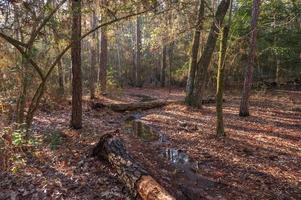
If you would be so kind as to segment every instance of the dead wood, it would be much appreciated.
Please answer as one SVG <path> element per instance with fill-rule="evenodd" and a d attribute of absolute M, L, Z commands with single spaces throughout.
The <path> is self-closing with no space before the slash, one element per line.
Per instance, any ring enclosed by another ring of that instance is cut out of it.
<path fill-rule="evenodd" d="M 93 156 L 94 156 L 101 160 L 104 160 L 110 164 L 116 169 L 119 179 L 124 183 L 131 193 L 135 198 L 140 198 L 144 200 L 174 200 L 175 198 L 168 193 L 159 183 L 155 181 L 141 165 L 134 160 L 126 150 L 121 140 L 114 137 L 110 134 L 106 134 L 101 137 L 99 142 L 93 150 Z"/>

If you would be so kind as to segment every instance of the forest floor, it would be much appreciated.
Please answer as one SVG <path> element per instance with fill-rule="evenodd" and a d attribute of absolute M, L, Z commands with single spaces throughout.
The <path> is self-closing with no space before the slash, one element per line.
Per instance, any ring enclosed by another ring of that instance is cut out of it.
<path fill-rule="evenodd" d="M 117 177 L 116 171 L 109 165 L 90 157 L 91 151 L 103 134 L 110 133 L 122 138 L 129 152 L 148 170 L 150 174 L 172 194 L 179 199 L 189 198 L 189 194 L 183 186 L 186 182 L 177 176 L 179 170 L 176 157 L 181 154 L 183 158 L 188 158 L 193 170 L 187 172 L 188 179 L 197 176 L 201 177 L 200 189 L 199 199 L 301 199 L 301 91 L 275 91 L 271 92 L 257 92 L 252 96 L 250 110 L 252 116 L 243 118 L 238 116 L 239 104 L 239 95 L 225 94 L 224 113 L 226 138 L 216 138 L 215 133 L 215 104 L 207 104 L 201 109 L 194 109 L 181 104 L 170 104 L 164 107 L 142 111 L 137 111 L 120 113 L 114 112 L 107 108 L 92 110 L 88 99 L 84 101 L 83 123 L 84 127 L 78 131 L 68 128 L 71 107 L 66 101 L 59 104 L 44 104 L 35 117 L 31 136 L 35 142 L 27 148 L 16 148 L 7 150 L 7 154 L 15 155 L 9 172 L 0 171 L 0 199 L 130 199 L 129 194 Z M 141 101 L 142 94 L 159 99 L 183 100 L 184 96 L 183 90 L 173 90 L 169 92 L 163 89 L 126 89 L 111 96 L 101 97 L 97 101 L 121 103 Z M 154 142 L 146 141 L 133 134 L 129 134 L 124 128 L 124 121 L 133 114 L 139 115 L 140 119 L 164 135 L 164 142 Z"/>

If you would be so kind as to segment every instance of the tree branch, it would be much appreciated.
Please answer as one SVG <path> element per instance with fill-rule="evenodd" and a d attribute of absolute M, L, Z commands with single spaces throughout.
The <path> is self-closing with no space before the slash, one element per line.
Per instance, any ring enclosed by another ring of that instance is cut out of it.
<path fill-rule="evenodd" d="M 27 59 L 37 72 L 42 80 L 44 80 L 44 76 L 42 71 L 40 67 L 36 64 L 24 50 L 21 46 L 23 46 L 27 47 L 26 44 L 23 43 L 8 36 L 0 32 L 0 37 L 1 37 L 6 40 L 6 41 L 14 46 L 22 55 L 23 56 Z"/>
<path fill-rule="evenodd" d="M 62 0 L 50 13 L 42 22 L 34 32 L 32 33 L 30 38 L 28 42 L 27 43 L 28 46 L 31 46 L 33 43 L 35 39 L 40 32 L 41 30 L 47 23 L 57 11 L 67 0 Z"/>
<path fill-rule="evenodd" d="M 22 47 L 28 48 L 27 47 L 27 45 L 26 44 L 15 39 L 9 36 L 4 34 L 5 33 L 0 32 L 0 37 L 1 37 L 14 46 L 17 45 L 21 48 Z"/>

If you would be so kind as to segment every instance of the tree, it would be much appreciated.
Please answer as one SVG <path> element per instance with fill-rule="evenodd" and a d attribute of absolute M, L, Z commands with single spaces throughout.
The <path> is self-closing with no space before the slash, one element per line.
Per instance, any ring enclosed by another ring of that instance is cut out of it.
<path fill-rule="evenodd" d="M 160 78 L 160 81 L 161 87 L 165 87 L 166 70 L 167 66 L 167 46 L 164 44 L 162 44 L 161 62 Z"/>
<path fill-rule="evenodd" d="M 97 40 L 98 40 L 97 36 L 97 32 L 93 32 L 90 44 L 91 63 L 90 64 L 89 85 L 90 93 L 90 98 L 93 99 L 95 98 L 95 90 L 96 74 L 97 54 L 97 44 L 98 44 Z M 96 14 L 94 9 L 92 10 L 91 23 L 91 29 L 94 29 L 96 26 Z"/>
<path fill-rule="evenodd" d="M 204 5 L 204 0 L 201 0 L 200 3 L 198 11 L 198 14 L 196 26 L 193 37 L 192 45 L 191 50 L 190 62 L 189 67 L 189 72 L 186 87 L 186 96 L 185 101 L 187 105 L 191 105 L 191 100 L 194 87 L 194 83 L 196 72 L 197 66 L 198 52 L 199 54 L 200 39 L 201 31 L 203 23 L 205 6 Z"/>
<path fill-rule="evenodd" d="M 200 60 L 198 61 L 195 79 L 195 83 L 192 96 L 190 100 L 189 104 L 195 107 L 201 107 L 203 94 L 204 86 L 206 79 L 208 69 L 211 59 L 216 43 L 218 35 L 219 29 L 222 25 L 225 16 L 229 7 L 230 1 L 231 0 L 222 0 L 219 5 L 215 14 L 207 40 L 203 53 L 201 56 Z"/>
<path fill-rule="evenodd" d="M 141 73 L 141 50 L 142 46 L 141 35 L 141 24 L 142 20 L 141 16 L 137 16 L 136 21 L 136 43 L 135 60 L 135 78 L 134 83 L 135 81 L 135 86 L 141 87 L 142 86 Z"/>
<path fill-rule="evenodd" d="M 228 38 L 229 33 L 231 24 L 232 14 L 232 3 L 233 1 L 231 0 L 230 5 L 228 24 L 224 26 L 225 27 L 221 29 L 220 34 L 220 46 L 219 51 L 218 66 L 217 73 L 216 104 L 216 116 L 217 114 L 216 132 L 217 136 L 225 136 L 223 114 L 223 103 L 224 83 L 224 75 L 225 61 L 227 48 Z"/>
<path fill-rule="evenodd" d="M 106 27 L 102 27 L 100 33 L 101 31 L 100 48 L 99 67 L 99 77 L 100 87 L 102 94 L 106 94 L 107 75 L 108 56 L 108 52 L 107 35 L 107 29 Z M 107 2 L 106 0 L 102 0 L 103 5 L 106 6 L 107 6 Z M 103 20 L 104 16 L 104 14 L 102 17 Z"/>
<path fill-rule="evenodd" d="M 239 117 L 240 116 L 249 116 L 249 99 L 252 85 L 253 75 L 256 53 L 257 33 L 257 24 L 259 13 L 260 0 L 253 0 L 252 16 L 251 25 L 250 49 L 249 52 L 247 68 L 246 70 L 245 77 L 242 94 L 240 105 Z"/>
<path fill-rule="evenodd" d="M 75 129 L 80 129 L 82 126 L 82 89 L 81 66 L 81 39 L 80 41 L 81 35 L 81 0 L 72 0 L 71 4 L 72 10 L 72 25 L 71 34 L 72 45 L 71 49 L 72 71 L 72 105 L 71 122 L 71 126 Z"/>

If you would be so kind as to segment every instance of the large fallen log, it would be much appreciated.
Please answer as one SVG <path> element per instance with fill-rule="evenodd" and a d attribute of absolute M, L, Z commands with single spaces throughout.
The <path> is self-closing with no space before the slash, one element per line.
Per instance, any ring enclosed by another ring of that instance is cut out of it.
<path fill-rule="evenodd" d="M 126 103 L 115 104 L 117 103 L 109 104 L 107 104 L 99 102 L 92 102 L 92 103 L 91 107 L 94 109 L 99 109 L 105 107 L 109 108 L 114 111 L 119 112 L 129 111 L 140 110 L 144 110 L 162 107 L 172 103 L 179 103 L 183 101 L 162 100 L 155 100 L 153 101 L 142 102 Z"/>
<path fill-rule="evenodd" d="M 91 102 L 91 108 L 96 110 L 107 107 L 108 108 L 116 112 L 134 111 L 137 110 L 145 110 L 162 107 L 173 103 L 182 103 L 185 101 L 177 100 L 154 100 L 152 101 L 141 102 L 125 103 L 109 103 L 95 102 Z M 202 104 L 207 104 L 214 103 L 216 102 L 215 98 L 208 98 L 202 100 Z M 223 102 L 225 101 L 223 98 Z"/>
<path fill-rule="evenodd" d="M 146 170 L 135 161 L 129 154 L 126 150 L 121 140 L 118 139 L 109 134 L 106 134 L 101 137 L 99 142 L 93 150 L 93 156 L 97 157 L 98 159 L 107 161 L 116 169 L 119 178 L 127 187 L 135 199 L 139 197 L 144 200 L 175 200 L 175 198 L 168 193 L 165 189 L 148 174 Z"/>

